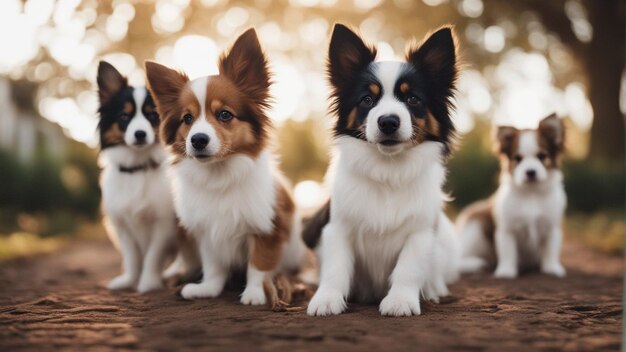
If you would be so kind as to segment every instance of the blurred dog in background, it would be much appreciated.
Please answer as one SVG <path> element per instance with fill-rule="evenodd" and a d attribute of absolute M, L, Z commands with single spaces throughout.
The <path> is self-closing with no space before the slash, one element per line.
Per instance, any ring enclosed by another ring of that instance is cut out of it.
<path fill-rule="evenodd" d="M 146 88 L 129 86 L 127 80 L 113 66 L 106 62 L 100 62 L 97 77 L 100 103 L 99 114 L 100 153 L 99 160 L 102 169 L 101 182 L 103 210 L 105 214 L 105 224 L 110 238 L 121 252 L 123 260 L 123 273 L 109 282 L 108 288 L 114 290 L 136 288 L 140 293 L 163 288 L 162 273 L 168 253 L 176 246 L 177 222 L 172 199 L 163 165 L 167 155 L 159 142 L 158 131 L 160 120 L 154 101 Z"/>
<path fill-rule="evenodd" d="M 498 127 L 496 133 L 496 148 L 501 160 L 500 187 L 490 199 L 475 203 L 461 213 L 458 222 L 462 238 L 464 257 L 462 263 L 463 271 L 472 272 L 480 270 L 496 263 L 495 276 L 499 278 L 516 278 L 520 269 L 539 265 L 542 272 L 559 277 L 565 276 L 566 272 L 560 261 L 562 235 L 561 224 L 566 204 L 566 196 L 563 184 L 563 176 L 560 168 L 564 150 L 565 132 L 563 121 L 553 114 L 541 120 L 537 129 L 521 130 L 508 126 Z"/>

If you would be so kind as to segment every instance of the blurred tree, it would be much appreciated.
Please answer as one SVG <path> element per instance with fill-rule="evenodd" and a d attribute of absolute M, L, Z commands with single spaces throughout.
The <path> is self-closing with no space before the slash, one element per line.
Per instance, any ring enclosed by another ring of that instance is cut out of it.
<path fill-rule="evenodd" d="M 574 57 L 583 68 L 586 74 L 589 96 L 594 115 L 588 159 L 593 160 L 616 161 L 623 162 L 625 156 L 624 139 L 624 116 L 620 110 L 620 89 L 626 58 L 626 31 L 625 26 L 626 2 L 622 0 L 583 0 L 582 3 L 587 13 L 587 18 L 592 28 L 592 38 L 586 43 L 575 34 L 574 26 L 565 9 L 570 0 L 532 0 L 508 1 L 486 0 L 486 7 L 507 5 L 516 11 L 531 10 L 539 16 L 543 25 L 551 32 L 555 33 L 566 46 L 574 53 Z"/>

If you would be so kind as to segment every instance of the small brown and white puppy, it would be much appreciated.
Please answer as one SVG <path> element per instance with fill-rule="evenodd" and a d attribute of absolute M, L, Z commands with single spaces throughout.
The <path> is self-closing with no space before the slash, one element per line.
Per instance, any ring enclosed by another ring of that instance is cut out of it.
<path fill-rule="evenodd" d="M 146 62 L 145 66 L 150 88 L 163 121 L 160 131 L 161 138 L 174 159 L 171 168 L 171 180 L 176 211 L 181 223 L 196 241 L 202 262 L 203 278 L 201 283 L 191 283 L 184 286 L 181 293 L 185 299 L 216 297 L 221 293 L 228 277 L 236 269 L 247 269 L 247 285 L 240 299 L 243 304 L 261 305 L 267 301 L 262 287 L 264 280 L 281 271 L 298 269 L 306 250 L 300 235 L 299 222 L 291 196 L 275 166 L 274 158 L 268 147 L 270 120 L 265 113 L 270 104 L 270 76 L 267 59 L 263 52 L 254 29 L 249 29 L 238 38 L 230 50 L 221 55 L 219 62 L 219 74 L 191 80 L 184 74 L 153 62 Z"/>
<path fill-rule="evenodd" d="M 495 276 L 499 278 L 516 278 L 520 268 L 540 266 L 542 272 L 560 277 L 565 276 L 566 272 L 560 261 L 560 254 L 562 239 L 561 221 L 566 205 L 566 196 L 563 184 L 563 176 L 560 169 L 564 148 L 564 123 L 556 115 L 552 114 L 541 121 L 537 129 L 520 130 L 514 127 L 502 126 L 497 128 L 496 137 L 496 150 L 500 156 L 501 164 L 500 186 L 492 198 L 472 204 L 460 214 L 458 222 L 462 237 L 464 256 L 461 269 L 466 272 L 477 271 L 489 265 L 496 264 Z"/>

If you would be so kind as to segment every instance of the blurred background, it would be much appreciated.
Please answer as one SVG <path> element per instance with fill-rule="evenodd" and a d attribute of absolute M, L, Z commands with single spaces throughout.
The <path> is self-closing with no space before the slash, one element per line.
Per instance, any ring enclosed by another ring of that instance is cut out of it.
<path fill-rule="evenodd" d="M 311 210 L 325 200 L 323 181 L 330 150 L 329 128 L 333 117 L 327 116 L 328 89 L 324 73 L 328 38 L 334 21 L 350 24 L 379 48 L 379 59 L 402 58 L 407 41 L 424 35 L 442 24 L 455 24 L 465 66 L 459 80 L 455 121 L 460 133 L 459 146 L 449 163 L 449 178 L 446 188 L 455 199 L 448 208 L 453 217 L 464 205 L 493 193 L 497 185 L 498 162 L 491 150 L 490 132 L 492 124 L 510 124 L 520 127 L 535 127 L 538 121 L 554 111 L 568 120 L 568 153 L 564 168 L 569 205 L 565 223 L 567 240 L 579 241 L 609 253 L 622 253 L 624 234 L 624 146 L 626 6 L 622 0 L 414 0 L 256 0 L 252 1 L 204 0 L 116 1 L 76 0 L 1 0 L 0 11 L 0 259 L 50 250 L 76 238 L 104 236 L 100 223 L 96 128 L 97 120 L 96 68 L 99 60 L 107 60 L 128 76 L 131 84 L 144 85 L 143 60 L 150 59 L 184 70 L 193 78 L 217 72 L 216 59 L 222 49 L 247 27 L 255 26 L 271 62 L 276 84 L 272 88 L 276 102 L 271 114 L 276 126 L 276 147 L 281 157 L 283 170 L 294 184 L 296 200 L 303 208 Z"/>

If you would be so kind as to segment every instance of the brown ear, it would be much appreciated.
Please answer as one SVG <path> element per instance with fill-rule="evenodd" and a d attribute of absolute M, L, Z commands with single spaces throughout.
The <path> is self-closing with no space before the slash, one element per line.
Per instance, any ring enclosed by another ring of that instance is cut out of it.
<path fill-rule="evenodd" d="M 375 47 L 367 45 L 360 36 L 343 24 L 336 23 L 333 29 L 330 42 L 328 56 L 328 74 L 330 81 L 334 88 L 333 96 L 337 97 L 341 96 L 343 91 L 348 88 L 353 86 L 355 80 L 363 70 L 365 70 L 369 64 L 375 60 L 377 52 Z"/>
<path fill-rule="evenodd" d="M 124 88 L 127 87 L 127 79 L 121 75 L 121 73 L 113 66 L 107 62 L 103 61 L 99 61 L 97 80 L 99 91 L 99 95 L 101 106 L 107 103 Z"/>
<path fill-rule="evenodd" d="M 564 124 L 562 119 L 558 118 L 556 114 L 553 113 L 540 121 L 539 125 L 538 130 L 540 136 L 546 143 L 550 149 L 550 152 L 554 153 L 558 153 L 564 151 L 565 137 L 565 129 Z"/>
<path fill-rule="evenodd" d="M 156 103 L 160 115 L 166 118 L 171 109 L 175 107 L 181 92 L 189 80 L 185 74 L 152 61 L 146 61 L 144 64 L 148 83 L 148 87 Z"/>
<path fill-rule="evenodd" d="M 250 28 L 239 36 L 231 48 L 222 54 L 219 60 L 219 72 L 228 78 L 250 99 L 255 103 L 265 107 L 269 106 L 269 88 L 271 84 L 270 76 L 267 59 L 262 49 L 254 28 Z"/>
<path fill-rule="evenodd" d="M 519 130 L 517 128 L 509 126 L 499 126 L 494 130 L 495 148 L 495 152 L 499 154 L 503 154 L 511 157 L 514 150 L 515 143 L 517 143 L 517 139 L 519 134 Z"/>
<path fill-rule="evenodd" d="M 162 120 L 160 127 L 161 140 L 167 144 L 174 144 L 175 134 L 179 122 L 177 114 L 180 114 L 178 104 L 181 93 L 189 81 L 188 77 L 183 73 L 177 71 L 152 61 L 147 61 L 144 63 L 148 84 L 148 88 L 156 104 L 158 112 Z"/>

